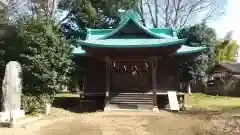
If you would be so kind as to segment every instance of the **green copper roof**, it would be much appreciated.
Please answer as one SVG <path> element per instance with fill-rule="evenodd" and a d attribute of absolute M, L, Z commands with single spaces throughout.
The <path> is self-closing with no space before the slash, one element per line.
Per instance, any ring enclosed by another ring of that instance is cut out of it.
<path fill-rule="evenodd" d="M 74 47 L 72 54 L 85 54 L 87 52 L 81 48 L 83 47 L 76 47 L 75 49 Z"/>
<path fill-rule="evenodd" d="M 151 31 L 142 25 L 142 24 L 135 20 L 131 18 L 127 18 L 119 24 L 118 27 L 111 32 L 107 34 L 100 38 L 101 39 L 107 39 L 114 35 L 115 34 L 116 34 L 127 25 L 131 22 L 129 21 L 131 21 L 139 28 L 144 32 L 149 35 L 153 37 L 154 38 L 164 38 L 160 36 Z"/>
<path fill-rule="evenodd" d="M 123 16 L 121 21 L 117 27 L 118 28 L 112 29 L 88 29 L 87 38 L 87 40 L 96 39 L 107 39 L 121 31 L 123 29 L 127 27 L 128 27 L 131 29 L 132 24 L 131 26 L 129 26 L 130 22 L 131 24 L 133 23 L 136 27 L 134 28 L 138 28 L 140 30 L 153 38 L 175 38 L 176 35 L 172 28 L 155 28 L 149 29 L 143 26 L 140 20 L 140 16 L 136 13 L 131 10 L 128 10 Z"/>
<path fill-rule="evenodd" d="M 192 47 L 184 45 L 182 45 L 180 49 L 177 50 L 176 54 L 186 54 L 200 52 L 204 51 L 208 49 L 207 47 Z"/>
<path fill-rule="evenodd" d="M 177 50 L 176 54 L 180 55 L 181 54 L 187 54 L 192 53 L 201 52 L 208 49 L 206 48 L 208 47 L 192 47 L 184 45 L 182 45 L 180 49 Z M 85 50 L 82 49 L 82 47 L 78 47 L 74 49 L 73 54 L 78 55 L 84 55 L 86 54 Z"/>
<path fill-rule="evenodd" d="M 87 40 L 93 40 L 102 38 L 106 35 L 107 35 L 113 31 L 115 30 L 113 29 L 88 29 L 87 36 Z M 174 34 L 175 32 L 172 28 L 168 28 L 168 27 L 166 28 L 149 28 L 148 30 L 157 35 L 160 37 L 165 38 L 174 38 Z"/>
<path fill-rule="evenodd" d="M 107 48 L 132 48 L 149 47 L 156 47 L 167 46 L 171 45 L 184 44 L 185 43 L 185 39 L 104 39 L 102 40 L 97 40 L 77 41 L 78 44 L 84 46 L 92 47 Z"/>
<path fill-rule="evenodd" d="M 138 16 L 135 13 L 128 11 L 116 29 L 88 29 L 88 33 L 87 40 L 84 41 L 82 40 L 77 41 L 78 46 L 82 46 L 100 48 L 145 48 L 158 47 L 178 45 L 181 49 L 177 50 L 176 54 L 182 54 L 198 52 L 206 50 L 206 48 L 202 47 L 193 47 L 185 46 L 186 40 L 184 39 L 179 39 L 176 37 L 176 33 L 173 29 L 169 28 L 151 28 L 149 29 L 143 26 L 140 21 Z M 86 53 L 85 51 L 80 48 L 76 48 L 73 53 L 76 54 L 82 54 Z M 144 38 L 142 37 L 145 37 L 139 34 L 148 35 Z"/>

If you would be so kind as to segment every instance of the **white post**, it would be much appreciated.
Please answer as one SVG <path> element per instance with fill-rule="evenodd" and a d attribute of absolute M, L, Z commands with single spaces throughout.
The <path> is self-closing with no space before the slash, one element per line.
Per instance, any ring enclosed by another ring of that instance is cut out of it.
<path fill-rule="evenodd" d="M 49 115 L 50 114 L 50 110 L 51 106 L 49 103 L 45 103 L 45 107 L 44 112 L 45 115 Z"/>
<path fill-rule="evenodd" d="M 188 94 L 192 94 L 191 89 L 191 85 L 190 84 L 187 86 Z"/>

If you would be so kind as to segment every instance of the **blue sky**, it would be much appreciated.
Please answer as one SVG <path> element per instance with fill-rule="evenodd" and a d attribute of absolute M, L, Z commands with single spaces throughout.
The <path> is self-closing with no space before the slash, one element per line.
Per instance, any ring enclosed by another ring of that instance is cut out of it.
<path fill-rule="evenodd" d="M 233 31 L 233 38 L 234 40 L 238 40 L 239 45 L 240 43 L 240 0 L 218 0 L 222 2 L 220 3 L 225 5 L 224 6 L 226 11 L 225 15 L 223 15 L 220 19 L 209 24 L 212 27 L 216 29 L 217 34 L 219 38 L 223 38 L 228 31 Z"/>

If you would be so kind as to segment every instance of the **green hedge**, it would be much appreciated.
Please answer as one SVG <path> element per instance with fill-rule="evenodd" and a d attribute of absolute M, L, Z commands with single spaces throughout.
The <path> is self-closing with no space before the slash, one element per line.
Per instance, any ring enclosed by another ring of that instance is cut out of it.
<path fill-rule="evenodd" d="M 54 99 L 54 96 L 51 94 L 37 94 L 25 93 L 27 94 L 23 94 L 21 100 L 22 109 L 26 112 L 26 114 L 36 115 L 39 114 L 44 113 L 45 103 L 49 103 L 52 104 Z"/>

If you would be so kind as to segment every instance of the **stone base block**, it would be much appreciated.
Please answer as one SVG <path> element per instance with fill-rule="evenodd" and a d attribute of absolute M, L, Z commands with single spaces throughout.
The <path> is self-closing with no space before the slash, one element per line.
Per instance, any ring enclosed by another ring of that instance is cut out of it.
<path fill-rule="evenodd" d="M 110 111 L 110 106 L 108 105 L 107 104 L 104 108 L 104 112 Z"/>
<path fill-rule="evenodd" d="M 0 122 L 10 122 L 11 118 L 11 115 L 14 115 L 12 116 L 16 118 L 14 119 L 19 119 L 24 117 L 25 115 L 25 111 L 23 110 L 11 110 L 13 111 L 0 112 Z"/>
<path fill-rule="evenodd" d="M 159 112 L 159 110 L 157 106 L 153 106 L 152 111 L 155 112 Z"/>

